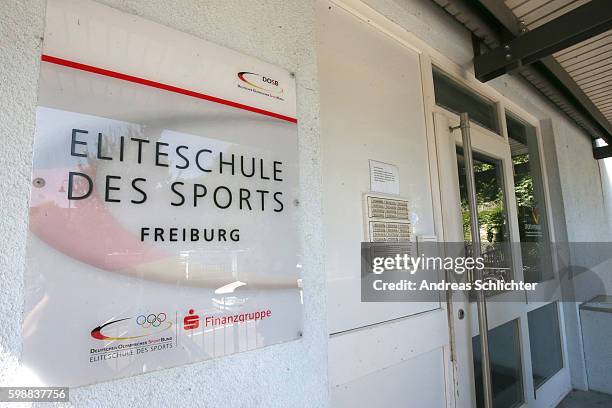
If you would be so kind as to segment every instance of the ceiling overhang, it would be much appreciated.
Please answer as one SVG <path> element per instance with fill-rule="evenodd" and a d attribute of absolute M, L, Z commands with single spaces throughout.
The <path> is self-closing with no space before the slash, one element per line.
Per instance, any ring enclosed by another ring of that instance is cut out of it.
<path fill-rule="evenodd" d="M 608 66 L 612 61 L 612 10 L 609 0 L 562 0 L 553 3 L 540 0 L 434 0 L 473 33 L 474 43 L 474 65 L 476 78 L 484 82 L 508 73 L 517 73 L 531 83 L 569 117 L 589 134 L 593 140 L 602 139 L 612 147 L 612 72 Z M 597 159 L 612 156 L 610 149 L 598 148 L 593 153 Z M 589 71 L 589 64 L 594 64 L 595 71 Z"/>

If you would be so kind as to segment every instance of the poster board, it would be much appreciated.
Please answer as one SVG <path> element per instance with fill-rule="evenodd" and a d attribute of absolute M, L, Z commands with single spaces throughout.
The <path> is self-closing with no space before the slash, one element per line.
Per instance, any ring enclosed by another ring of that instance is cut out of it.
<path fill-rule="evenodd" d="M 232 354 L 298 338 L 302 328 L 301 251 L 298 224 L 298 181 L 295 79 L 286 70 L 180 32 L 91 1 L 79 0 L 48 0 L 40 75 L 27 251 L 26 294 L 23 327 L 23 363 L 43 385 L 78 386 Z"/>

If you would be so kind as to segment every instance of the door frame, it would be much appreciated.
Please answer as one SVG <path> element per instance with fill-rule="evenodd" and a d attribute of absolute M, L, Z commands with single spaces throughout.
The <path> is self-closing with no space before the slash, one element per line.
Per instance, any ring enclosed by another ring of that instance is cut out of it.
<path fill-rule="evenodd" d="M 524 403 L 518 407 L 554 407 L 571 389 L 563 317 L 560 306 L 557 310 L 562 348 L 563 368 L 538 388 L 534 388 L 532 373 L 528 321 L 528 312 L 551 303 L 560 301 L 560 292 L 549 302 L 530 302 L 526 292 L 509 292 L 495 296 L 496 301 L 488 303 L 488 325 L 490 330 L 512 320 L 518 320 L 518 337 L 521 343 L 519 349 Z M 445 239 L 451 241 L 463 239 L 462 232 L 458 178 L 455 147 L 463 144 L 459 132 L 451 132 L 449 128 L 459 123 L 459 115 L 436 105 L 431 109 L 434 123 L 434 137 L 438 154 L 438 170 L 441 177 L 440 187 L 441 201 L 445 203 L 444 214 L 444 225 Z M 503 182 L 509 241 L 513 243 L 520 242 L 516 202 L 514 194 L 513 165 L 505 127 L 505 109 L 502 116 L 504 121 L 499 124 L 503 129 L 502 134 L 497 134 L 474 123 L 470 123 L 473 151 L 480 153 L 499 161 L 503 170 Z M 462 350 L 465 356 L 456 356 L 454 373 L 459 377 L 474 378 L 470 339 L 478 334 L 477 303 L 462 299 L 449 306 L 452 311 L 461 308 L 469 310 L 467 322 L 460 321 L 450 312 L 452 347 L 456 350 Z M 521 253 L 512 250 L 512 265 L 515 279 L 523 279 Z M 545 191 L 544 204 L 549 225 L 552 224 L 546 176 L 541 168 Z M 455 385 L 460 391 L 456 394 L 467 396 L 476 391 L 467 389 L 464 381 L 455 380 Z M 458 406 L 471 406 L 476 405 L 472 397 L 458 398 Z M 538 140 L 540 167 L 543 162 L 541 139 L 539 132 L 539 126 L 535 126 Z M 557 272 L 557 259 L 553 257 L 554 279 L 558 279 Z M 554 233 L 551 226 L 549 239 L 553 241 Z M 552 281 L 545 281 L 543 286 L 551 285 Z M 504 105 L 498 104 L 498 109 Z"/>

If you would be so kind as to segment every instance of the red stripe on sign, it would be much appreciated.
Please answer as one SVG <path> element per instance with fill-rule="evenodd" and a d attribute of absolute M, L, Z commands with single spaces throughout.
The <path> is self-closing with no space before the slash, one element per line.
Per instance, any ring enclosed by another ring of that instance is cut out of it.
<path fill-rule="evenodd" d="M 297 123 L 297 119 L 269 111 L 231 101 L 205 94 L 146 79 L 125 74 L 72 61 L 43 54 L 41 60 L 47 62 L 110 77 L 131 82 L 164 90 L 188 96 L 213 102 L 252 112 L 272 117 L 293 123 Z"/>

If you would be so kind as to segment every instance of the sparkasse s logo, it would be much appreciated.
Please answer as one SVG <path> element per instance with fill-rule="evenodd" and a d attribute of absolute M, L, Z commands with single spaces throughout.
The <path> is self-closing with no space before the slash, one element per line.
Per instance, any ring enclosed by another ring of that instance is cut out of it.
<path fill-rule="evenodd" d="M 183 320 L 184 326 L 184 330 L 193 330 L 198 328 L 200 324 L 200 319 L 199 315 L 195 314 L 195 313 L 194 309 L 190 309 L 187 316 L 185 316 Z"/>

